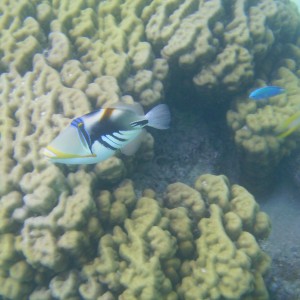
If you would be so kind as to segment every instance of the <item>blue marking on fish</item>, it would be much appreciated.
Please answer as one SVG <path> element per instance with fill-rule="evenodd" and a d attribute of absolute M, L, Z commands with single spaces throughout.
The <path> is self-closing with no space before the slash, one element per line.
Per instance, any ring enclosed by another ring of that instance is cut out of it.
<path fill-rule="evenodd" d="M 90 164 L 100 162 L 112 156 L 118 150 L 127 155 L 133 155 L 142 141 L 142 137 L 145 133 L 144 127 L 152 127 L 158 129 L 165 129 L 169 128 L 170 120 L 170 112 L 166 104 L 160 104 L 151 109 L 146 115 L 140 104 L 136 103 L 131 104 L 117 103 L 109 107 L 100 109 L 89 113 L 74 119 L 44 150 L 44 154 L 55 163 L 78 164 Z"/>
<path fill-rule="evenodd" d="M 281 94 L 285 92 L 285 89 L 281 87 L 277 86 L 264 86 L 266 87 L 259 88 L 251 92 L 249 96 L 250 99 L 259 100 L 265 99 L 268 98 Z"/>
<path fill-rule="evenodd" d="M 71 122 L 71 126 L 73 126 L 77 128 L 79 124 L 83 123 L 82 119 L 79 117 L 75 119 Z"/>

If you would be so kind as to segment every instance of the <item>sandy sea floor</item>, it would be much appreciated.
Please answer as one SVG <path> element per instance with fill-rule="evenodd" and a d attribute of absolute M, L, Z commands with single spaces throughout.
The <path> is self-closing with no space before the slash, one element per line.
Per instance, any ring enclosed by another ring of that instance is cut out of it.
<path fill-rule="evenodd" d="M 173 120 L 171 129 L 167 131 L 152 131 L 156 141 L 155 152 L 155 158 L 150 162 L 141 164 L 131 177 L 134 181 L 137 189 L 141 190 L 146 187 L 152 188 L 162 194 L 168 184 L 179 181 L 192 185 L 197 176 L 205 173 L 224 174 L 229 177 L 232 183 L 239 183 L 239 173 L 236 153 L 224 120 L 219 122 L 212 118 L 198 114 L 178 110 L 172 112 Z M 300 294 L 300 188 L 293 186 L 290 177 L 280 170 L 276 182 L 272 187 L 262 195 L 254 195 L 262 209 L 270 216 L 272 223 L 272 232 L 268 239 L 262 242 L 261 246 L 272 257 L 272 266 L 266 278 L 271 300 L 300 300 Z"/>
<path fill-rule="evenodd" d="M 262 209 L 270 216 L 272 223 L 272 231 L 267 241 L 263 242 L 263 248 L 272 258 L 272 267 L 267 278 L 268 286 L 271 292 L 271 299 L 278 300 L 300 300 L 300 190 L 291 183 L 289 178 L 282 175 L 279 183 L 268 196 L 264 196 L 263 199 L 256 198 L 260 203 Z"/>

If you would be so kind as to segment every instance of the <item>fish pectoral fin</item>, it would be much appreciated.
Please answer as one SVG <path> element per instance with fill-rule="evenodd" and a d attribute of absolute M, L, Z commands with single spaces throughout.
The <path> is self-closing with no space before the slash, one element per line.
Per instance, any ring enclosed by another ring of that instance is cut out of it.
<path fill-rule="evenodd" d="M 140 134 L 133 140 L 120 149 L 123 154 L 129 156 L 131 156 L 135 154 L 139 148 L 142 142 L 146 131 L 144 130 L 142 130 Z"/>

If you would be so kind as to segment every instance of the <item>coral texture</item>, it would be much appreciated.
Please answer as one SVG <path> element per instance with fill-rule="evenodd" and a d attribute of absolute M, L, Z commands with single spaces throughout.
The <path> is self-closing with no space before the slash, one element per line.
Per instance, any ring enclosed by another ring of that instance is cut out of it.
<path fill-rule="evenodd" d="M 282 45 L 266 62 L 266 66 L 259 76 L 256 82 L 256 86 L 263 86 L 269 83 L 283 87 L 285 89 L 285 93 L 281 95 L 260 101 L 249 100 L 244 97 L 240 97 L 233 103 L 232 108 L 227 115 L 227 121 L 234 134 L 234 139 L 240 153 L 240 159 L 243 172 L 249 179 L 257 183 L 265 184 L 269 180 L 273 178 L 274 170 L 281 160 L 295 149 L 299 143 L 299 129 L 286 137 L 280 137 L 280 133 L 289 130 L 284 125 L 286 120 L 298 111 L 300 106 L 300 81 L 299 77 L 300 67 L 300 40 L 297 44 L 292 44 Z M 277 64 L 271 63 L 277 58 Z M 267 74 L 272 74 L 271 79 Z"/>
<path fill-rule="evenodd" d="M 163 209 L 150 189 L 138 202 L 131 181 L 124 181 L 116 190 L 101 189 L 104 183 L 117 183 L 131 170 L 131 161 L 115 156 L 94 167 L 69 167 L 51 165 L 43 158 L 41 151 L 71 119 L 113 101 L 140 102 L 147 110 L 163 99 L 168 76 L 179 69 L 192 81 L 200 91 L 236 93 L 252 83 L 256 67 L 270 52 L 276 41 L 290 42 L 296 34 L 299 21 L 291 3 L 268 0 L 248 1 L 145 0 L 107 1 L 83 0 L 11 0 L 0 3 L 0 190 L 0 296 L 6 299 L 125 299 L 192 299 L 192 291 L 204 299 L 247 299 L 251 297 L 266 299 L 267 295 L 262 277 L 269 263 L 268 257 L 260 250 L 254 237 L 266 237 L 270 226 L 267 216 L 260 211 L 252 196 L 239 186 L 231 187 L 225 177 L 201 177 L 193 188 L 177 183 L 168 187 Z M 282 154 L 291 151 L 294 140 L 278 141 L 274 136 L 275 128 L 272 117 L 256 116 L 261 111 L 256 103 L 240 104 L 242 114 L 237 110 L 228 117 L 230 125 L 236 132 L 237 143 L 245 153 L 246 161 L 279 161 Z M 298 71 L 298 61 L 287 59 L 278 70 L 279 78 L 277 83 L 287 87 L 289 80 L 285 76 L 293 77 Z M 290 97 L 297 88 L 294 82 L 288 95 L 292 105 L 282 110 L 285 96 L 273 100 L 278 101 L 278 113 L 289 116 L 297 104 Z M 137 157 L 148 160 L 153 154 L 153 137 L 148 134 Z M 272 136 L 268 139 L 252 132 L 263 132 L 270 129 Z M 266 112 L 270 113 L 277 108 L 265 106 Z M 257 126 L 256 117 L 264 125 Z M 291 46 L 296 56 L 298 50 Z"/>
<path fill-rule="evenodd" d="M 197 1 L 193 0 L 185 1 L 177 0 L 173 1 L 153 1 L 149 8 L 145 8 L 142 17 L 147 21 L 146 30 L 147 39 L 160 51 L 163 57 L 170 61 L 171 67 L 175 63 L 185 70 L 193 78 L 193 82 L 200 91 L 208 91 L 218 94 L 226 92 L 239 92 L 253 81 L 255 67 L 270 51 L 276 41 L 284 36 L 286 40 L 292 40 L 296 33 L 299 25 L 299 18 L 293 5 L 267 0 L 253 2 L 236 0 L 226 3 L 220 0 L 210 1 Z"/>
<path fill-rule="evenodd" d="M 266 56 L 272 45 L 284 35 L 285 42 L 290 40 L 295 34 L 298 24 L 292 4 L 265 0 L 249 3 L 245 1 L 233 1 L 231 6 L 219 0 L 211 1 L 180 0 L 172 1 L 106 1 L 70 0 L 56 1 L 1 1 L 0 68 L 3 72 L 0 76 L 1 155 L 0 175 L 3 179 L 0 184 L 0 195 L 19 190 L 25 194 L 30 193 L 28 202 L 39 193 L 35 191 L 39 184 L 28 192 L 20 182 L 49 167 L 41 156 L 41 150 L 72 119 L 110 102 L 122 101 L 127 102 L 137 101 L 148 109 L 163 99 L 165 82 L 169 73 L 169 66 L 183 68 L 188 76 L 192 75 L 195 84 L 201 89 L 236 92 L 252 82 L 255 64 Z M 95 171 L 99 180 L 114 182 L 124 177 L 129 169 L 119 157 L 114 157 L 104 163 Z M 153 155 L 153 140 L 148 135 L 142 148 L 140 158 L 147 159 Z M 54 192 L 47 191 L 43 197 L 55 198 Z M 40 187 L 38 191 L 46 190 L 50 183 Z M 60 170 L 54 170 L 58 177 L 62 175 Z M 285 21 L 288 14 L 290 22 Z"/>
<path fill-rule="evenodd" d="M 0 209 L 1 216 L 10 220 L 12 226 L 2 226 L 0 235 L 1 247 L 0 253 L 1 281 L 0 295 L 8 299 L 133 299 L 233 299 L 268 299 L 263 277 L 271 260 L 260 248 L 256 239 L 268 237 L 270 229 L 270 222 L 267 215 L 260 210 L 252 195 L 239 185 L 230 185 L 226 176 L 203 175 L 197 178 L 194 189 L 180 182 L 168 185 L 164 198 L 158 201 L 154 191 L 148 190 L 138 199 L 131 180 L 125 180 L 114 190 L 101 190 L 98 195 L 93 195 L 90 186 L 95 177 L 88 175 L 82 170 L 68 175 L 69 191 L 62 192 L 57 203 L 53 203 L 51 208 L 43 211 L 35 209 L 35 215 L 31 215 L 32 207 L 22 206 L 19 195 L 10 194 L 2 198 Z"/>

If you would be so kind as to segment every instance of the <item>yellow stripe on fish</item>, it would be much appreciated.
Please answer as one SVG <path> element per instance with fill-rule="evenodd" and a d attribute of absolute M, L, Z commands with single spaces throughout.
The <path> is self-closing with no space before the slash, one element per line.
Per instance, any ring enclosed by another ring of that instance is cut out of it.
<path fill-rule="evenodd" d="M 147 126 L 159 129 L 168 129 L 170 121 L 170 113 L 167 105 L 163 104 L 158 105 L 151 110 L 145 115 L 141 106 L 137 103 L 131 104 L 118 103 L 110 107 L 103 108 L 74 119 L 69 126 L 64 129 L 46 148 L 44 154 L 53 161 L 57 163 L 76 164 L 90 164 L 102 161 L 112 156 L 116 151 L 121 150 L 124 154 L 131 155 L 138 149 L 145 131 L 143 128 Z"/>
<path fill-rule="evenodd" d="M 281 138 L 280 139 L 288 137 L 290 135 L 300 128 L 300 111 L 292 115 L 288 118 L 279 126 L 278 130 L 281 133 L 277 134 L 277 138 Z"/>
<path fill-rule="evenodd" d="M 60 151 L 49 145 L 49 146 L 46 147 L 45 150 L 44 154 L 49 158 L 53 158 L 51 157 L 56 156 L 62 158 L 78 158 L 87 157 L 85 158 L 92 157 L 96 157 L 96 155 L 95 154 L 81 155 L 74 154 L 70 153 L 65 153 Z M 48 150 L 49 152 L 46 151 Z"/>

